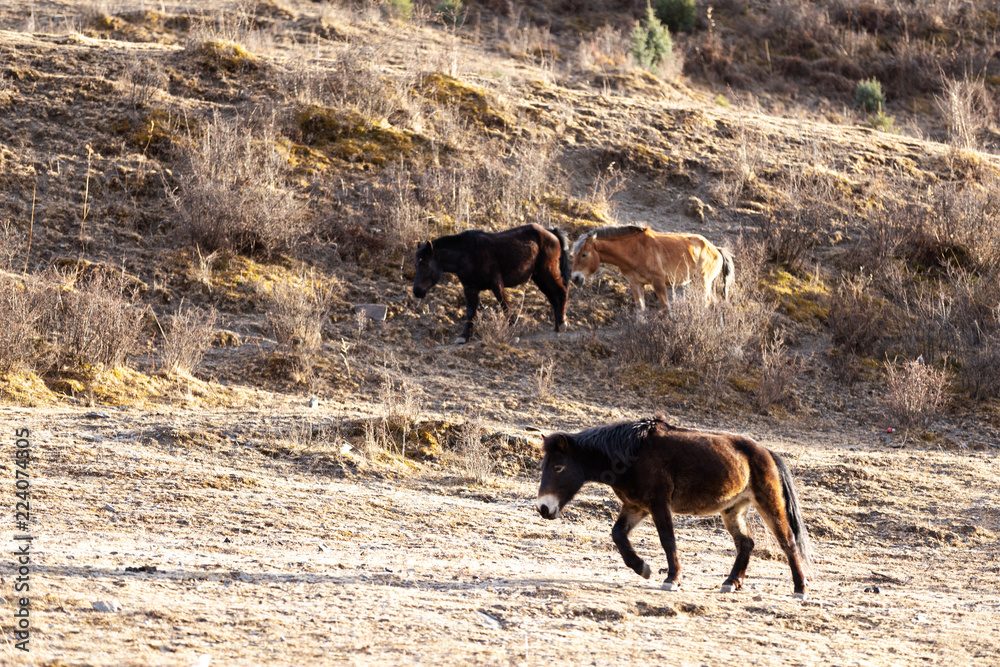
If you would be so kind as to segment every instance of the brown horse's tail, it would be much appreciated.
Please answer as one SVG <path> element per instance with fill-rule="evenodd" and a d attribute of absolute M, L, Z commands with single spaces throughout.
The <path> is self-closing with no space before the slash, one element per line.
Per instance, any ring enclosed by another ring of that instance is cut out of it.
<path fill-rule="evenodd" d="M 549 230 L 559 239 L 561 250 L 559 262 L 560 272 L 564 286 L 568 288 L 571 276 L 570 249 L 568 238 L 564 232 L 558 228 L 550 228 Z"/>
<path fill-rule="evenodd" d="M 730 290 L 735 281 L 735 274 L 734 259 L 731 251 L 726 248 L 720 249 L 723 260 L 722 274 L 723 282 L 723 298 L 728 301 Z"/>
<path fill-rule="evenodd" d="M 779 472 L 785 504 L 787 519 L 790 527 L 795 538 L 798 549 L 807 570 L 811 569 L 812 556 L 810 544 L 805 524 L 802 517 L 798 496 L 791 473 L 784 461 L 779 455 L 769 450 L 769 452 L 777 467 Z"/>

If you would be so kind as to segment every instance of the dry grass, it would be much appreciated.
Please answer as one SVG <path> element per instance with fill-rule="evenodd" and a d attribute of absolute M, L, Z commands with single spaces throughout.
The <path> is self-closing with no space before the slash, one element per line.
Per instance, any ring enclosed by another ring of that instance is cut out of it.
<path fill-rule="evenodd" d="M 61 350 L 71 360 L 86 367 L 111 368 L 125 364 L 129 357 L 139 351 L 140 339 L 143 335 L 146 306 L 141 304 L 136 293 L 130 292 L 131 284 L 119 273 L 110 275 L 102 271 L 95 271 L 85 277 L 77 276 L 75 288 L 65 292 L 60 296 L 58 338 Z"/>
<path fill-rule="evenodd" d="M 173 199 L 184 228 L 194 243 L 210 251 L 225 249 L 268 256 L 295 245 L 308 228 L 304 209 L 287 183 L 289 168 L 286 158 L 277 148 L 274 126 L 268 124 L 256 129 L 254 119 L 237 117 L 231 121 L 217 115 L 209 122 L 205 123 L 189 156 L 188 169 L 179 179 L 180 187 Z"/>
<path fill-rule="evenodd" d="M 890 424 L 905 431 L 926 427 L 930 421 L 939 415 L 945 402 L 945 394 L 947 387 L 947 373 L 928 365 L 921 358 L 899 364 L 887 360 L 883 365 L 885 372 L 886 392 L 883 398 L 883 407 Z"/>
<path fill-rule="evenodd" d="M 213 308 L 206 310 L 193 306 L 186 306 L 182 303 L 175 314 L 170 317 L 164 332 L 164 341 L 160 349 L 160 369 L 169 374 L 190 375 L 199 365 L 206 351 L 211 347 L 218 318 L 217 311 Z"/>
<path fill-rule="evenodd" d="M 460 469 L 471 479 L 476 482 L 481 483 L 488 481 L 492 477 L 495 466 L 495 462 L 485 441 L 486 429 L 484 420 L 481 416 L 477 415 L 466 419 L 461 429 L 461 433 L 456 446 Z"/>
<path fill-rule="evenodd" d="M 486 309 L 480 312 L 475 322 L 474 333 L 486 348 L 495 349 L 507 347 L 514 344 L 519 335 L 519 327 L 515 317 L 513 321 L 499 309 Z"/>
<path fill-rule="evenodd" d="M 755 407 L 763 414 L 767 414 L 776 406 L 795 408 L 797 403 L 793 392 L 799 376 L 805 367 L 805 362 L 796 354 L 790 354 L 782 336 L 778 336 L 760 351 L 760 382 L 753 395 Z"/>
<path fill-rule="evenodd" d="M 710 390 L 717 393 L 722 383 L 746 366 L 750 359 L 758 355 L 763 337 L 770 324 L 772 310 L 763 303 L 737 295 L 728 301 L 706 304 L 700 294 L 684 295 L 672 301 L 668 309 L 664 304 L 657 310 L 626 316 L 620 326 L 617 346 L 621 360 L 626 363 L 641 362 L 660 367 L 691 370 L 697 373 L 702 383 Z"/>

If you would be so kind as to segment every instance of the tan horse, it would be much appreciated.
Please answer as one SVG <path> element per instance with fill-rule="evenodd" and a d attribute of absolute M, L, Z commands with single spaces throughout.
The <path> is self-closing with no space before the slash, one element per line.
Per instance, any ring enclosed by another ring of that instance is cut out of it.
<path fill-rule="evenodd" d="M 721 274 L 723 298 L 727 298 L 735 277 L 732 254 L 727 250 L 719 248 L 700 235 L 684 233 L 657 233 L 648 228 L 630 225 L 598 228 L 579 238 L 573 246 L 572 281 L 579 286 L 596 271 L 602 261 L 618 267 L 629 282 L 633 296 L 640 310 L 645 310 L 644 287 L 651 284 L 661 303 L 669 306 L 668 284 L 672 289 L 694 282 L 704 291 L 706 303 L 713 301 L 713 284 Z"/>

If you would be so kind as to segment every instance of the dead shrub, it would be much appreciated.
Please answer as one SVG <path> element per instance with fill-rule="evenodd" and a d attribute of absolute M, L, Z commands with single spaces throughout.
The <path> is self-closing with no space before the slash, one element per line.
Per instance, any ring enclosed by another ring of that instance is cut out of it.
<path fill-rule="evenodd" d="M 141 58 L 134 54 L 127 61 L 118 84 L 131 108 L 135 110 L 146 108 L 158 92 L 166 88 L 169 79 L 159 62 L 155 59 L 149 58 Z"/>
<path fill-rule="evenodd" d="M 109 274 L 105 272 L 92 272 L 84 278 L 78 278 L 75 287 L 63 293 L 60 301 L 58 340 L 63 353 L 86 367 L 111 368 L 124 365 L 129 356 L 137 352 L 144 325 L 146 307 L 139 304 L 135 293 L 130 291 L 132 284 L 121 274 Z"/>
<path fill-rule="evenodd" d="M 629 35 L 624 31 L 608 24 L 597 28 L 594 32 L 582 37 L 576 51 L 575 65 L 584 72 L 595 71 L 605 74 L 627 71 L 631 68 L 630 54 L 631 50 L 631 41 Z"/>
<path fill-rule="evenodd" d="M 460 467 L 467 476 L 478 483 L 486 482 L 491 478 L 496 464 L 485 441 L 485 424 L 481 416 L 475 416 L 470 418 L 462 425 L 456 448 Z"/>
<path fill-rule="evenodd" d="M 886 392 L 882 402 L 885 413 L 891 424 L 907 431 L 916 428 L 923 428 L 934 418 L 939 415 L 945 401 L 945 392 L 947 385 L 947 373 L 924 363 L 923 358 L 898 364 L 887 360 L 883 364 L 885 371 Z"/>
<path fill-rule="evenodd" d="M 844 279 L 831 300 L 828 322 L 834 346 L 841 351 L 857 356 L 880 356 L 887 315 L 887 301 L 871 290 L 872 276 L 867 273 L 859 273 Z"/>
<path fill-rule="evenodd" d="M 735 298 L 706 305 L 700 294 L 685 295 L 673 300 L 669 307 L 663 303 L 658 311 L 627 316 L 619 327 L 619 358 L 626 363 L 640 362 L 662 367 L 674 367 L 692 370 L 716 389 L 746 363 L 759 348 L 774 309 L 754 300 Z"/>
<path fill-rule="evenodd" d="M 490 349 L 497 349 L 513 345 L 518 336 L 519 328 L 515 320 L 514 322 L 500 310 L 487 309 L 481 312 L 476 320 L 474 331 L 484 346 Z"/>
<path fill-rule="evenodd" d="M 206 310 L 193 306 L 184 306 L 183 301 L 177 311 L 168 321 L 164 333 L 164 341 L 160 350 L 160 367 L 164 372 L 189 375 L 198 367 L 206 351 L 211 347 L 218 317 L 214 308 Z"/>
<path fill-rule="evenodd" d="M 789 355 L 783 336 L 777 336 L 761 350 L 760 369 L 761 380 L 753 395 L 754 406 L 763 414 L 768 414 L 774 406 L 796 407 L 796 401 L 792 390 L 796 379 L 804 369 L 804 362 L 797 354 Z"/>
<path fill-rule="evenodd" d="M 290 169 L 287 161 L 277 148 L 273 127 L 265 126 L 255 134 L 251 119 L 227 120 L 217 116 L 201 127 L 202 131 L 190 153 L 188 171 L 179 177 L 179 188 L 173 198 L 185 228 L 194 243 L 209 250 L 224 249 L 267 256 L 293 246 L 307 230 L 305 211 L 286 182 Z"/>
<path fill-rule="evenodd" d="M 280 281 L 272 286 L 269 296 L 269 306 L 266 316 L 267 324 L 277 344 L 275 352 L 291 362 L 291 377 L 297 382 L 306 382 L 312 377 L 314 359 L 322 347 L 322 332 L 327 321 L 333 297 L 332 288 L 323 285 L 311 275 L 295 281 Z"/>
<path fill-rule="evenodd" d="M 946 79 L 943 85 L 943 90 L 940 95 L 934 96 L 938 110 L 948 127 L 948 136 L 950 144 L 959 149 L 971 150 L 979 148 L 978 135 L 983 129 L 988 126 L 993 116 L 993 102 L 985 84 L 982 80 L 967 78 L 963 80 Z"/>
<path fill-rule="evenodd" d="M 990 399 L 1000 398 L 1000 331 L 995 331 L 989 334 L 982 335 L 975 345 L 969 345 L 959 353 L 957 374 L 960 388 L 973 399 L 979 401 Z"/>
<path fill-rule="evenodd" d="M 536 373 L 536 397 L 541 400 L 546 400 L 552 396 L 552 390 L 554 382 L 553 377 L 553 372 L 555 365 L 555 361 L 550 359 L 540 365 Z"/>
<path fill-rule="evenodd" d="M 36 341 L 39 335 L 39 322 L 38 301 L 34 298 L 35 282 L 31 277 L 19 278 L 9 274 L 0 273 L 0 375 L 14 370 L 32 368 L 37 354 Z"/>

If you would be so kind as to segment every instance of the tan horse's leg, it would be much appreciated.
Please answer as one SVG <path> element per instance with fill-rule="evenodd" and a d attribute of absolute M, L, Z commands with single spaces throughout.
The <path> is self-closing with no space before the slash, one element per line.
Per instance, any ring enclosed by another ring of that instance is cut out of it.
<path fill-rule="evenodd" d="M 644 296 L 644 284 L 631 280 L 630 281 L 630 286 L 633 297 L 641 312 L 646 310 Z"/>
<path fill-rule="evenodd" d="M 669 292 L 665 281 L 653 282 L 653 287 L 661 306 L 667 308 L 669 313 L 671 309 L 671 303 L 670 292 Z"/>

